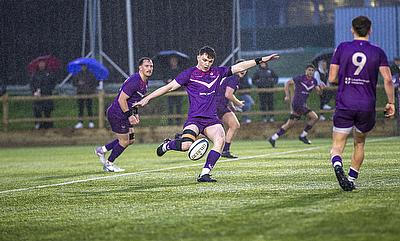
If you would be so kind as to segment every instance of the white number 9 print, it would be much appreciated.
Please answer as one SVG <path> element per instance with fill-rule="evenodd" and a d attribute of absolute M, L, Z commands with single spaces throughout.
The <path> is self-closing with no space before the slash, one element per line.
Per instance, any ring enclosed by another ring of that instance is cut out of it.
<path fill-rule="evenodd" d="M 353 54 L 352 58 L 352 62 L 357 68 L 355 72 L 354 71 L 354 75 L 359 75 L 362 70 L 366 64 L 367 58 L 365 54 L 361 52 L 357 52 Z M 360 62 L 359 60 L 360 58 Z"/>

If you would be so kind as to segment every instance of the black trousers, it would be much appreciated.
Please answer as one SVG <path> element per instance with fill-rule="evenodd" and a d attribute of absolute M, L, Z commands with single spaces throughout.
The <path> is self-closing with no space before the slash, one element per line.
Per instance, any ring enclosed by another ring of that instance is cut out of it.
<path fill-rule="evenodd" d="M 34 101 L 33 103 L 33 107 L 34 117 L 37 118 L 42 118 L 42 117 L 46 118 L 50 118 L 51 116 L 51 112 L 53 111 L 54 107 L 54 102 L 51 100 L 44 100 L 40 101 Z M 53 122 L 49 122 L 46 121 L 42 122 L 37 122 L 35 123 L 39 124 L 39 128 L 44 129 L 52 128 L 53 126 Z"/>
<path fill-rule="evenodd" d="M 333 90 L 323 90 L 321 95 L 320 96 L 320 109 L 324 109 L 323 108 L 324 105 L 329 103 L 332 98 L 333 97 L 335 96 L 335 92 L 337 91 Z"/>
<path fill-rule="evenodd" d="M 259 93 L 260 109 L 260 111 L 274 111 L 274 94 L 272 93 Z M 265 118 L 267 118 L 266 114 L 264 117 Z M 272 114 L 271 117 L 274 117 Z"/>
<path fill-rule="evenodd" d="M 92 111 L 93 102 L 91 98 L 79 98 L 81 99 L 77 99 L 78 109 L 79 110 L 78 115 L 81 119 L 83 117 L 84 113 L 84 108 L 86 105 L 87 112 L 89 117 L 93 117 L 93 109 Z M 79 120 L 82 121 L 82 119 Z"/>

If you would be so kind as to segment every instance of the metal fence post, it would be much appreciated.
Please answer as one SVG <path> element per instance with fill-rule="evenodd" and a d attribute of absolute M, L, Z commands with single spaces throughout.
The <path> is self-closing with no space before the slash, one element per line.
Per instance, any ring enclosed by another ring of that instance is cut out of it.
<path fill-rule="evenodd" d="M 3 112 L 3 121 L 2 119 L 3 125 L 3 131 L 6 132 L 8 131 L 8 119 L 9 109 L 8 94 L 6 93 L 2 96 Z"/>

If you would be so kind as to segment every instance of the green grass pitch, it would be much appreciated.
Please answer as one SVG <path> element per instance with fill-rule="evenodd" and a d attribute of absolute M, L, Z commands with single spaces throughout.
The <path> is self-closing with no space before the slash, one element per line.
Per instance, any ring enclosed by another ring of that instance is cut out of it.
<path fill-rule="evenodd" d="M 232 146 L 232 151 L 241 157 L 236 160 L 220 159 L 212 173 L 218 183 L 197 183 L 196 178 L 204 162 L 204 158 L 196 162 L 190 161 L 184 153 L 169 153 L 159 159 L 155 154 L 156 144 L 143 144 L 130 146 L 119 159 L 119 166 L 127 170 L 123 173 L 104 173 L 98 160 L 94 155 L 92 146 L 0 149 L 1 164 L 0 175 L 0 240 L 197 240 L 257 241 L 266 240 L 400 240 L 400 137 L 372 138 L 367 140 L 365 159 L 358 182 L 358 189 L 350 193 L 341 191 L 338 185 L 329 161 L 330 139 L 314 139 L 312 145 L 305 145 L 297 140 L 280 139 L 275 150 L 262 141 L 237 141 Z M 353 141 L 349 138 L 344 157 L 345 170 L 348 170 Z"/>

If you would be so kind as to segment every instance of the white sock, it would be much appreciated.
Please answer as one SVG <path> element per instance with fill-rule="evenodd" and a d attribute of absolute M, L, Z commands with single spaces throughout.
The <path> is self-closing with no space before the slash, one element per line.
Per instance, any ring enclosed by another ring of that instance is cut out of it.
<path fill-rule="evenodd" d="M 273 140 L 277 140 L 279 137 L 276 133 L 270 138 Z"/>
<path fill-rule="evenodd" d="M 308 133 L 303 130 L 303 131 L 300 136 L 300 137 L 304 137 L 307 136 Z"/>
<path fill-rule="evenodd" d="M 108 151 L 105 146 L 102 146 L 101 148 L 104 153 Z"/>
<path fill-rule="evenodd" d="M 209 174 L 211 170 L 212 169 L 207 168 L 203 168 L 201 173 L 200 176 L 202 176 L 206 174 Z"/>
<path fill-rule="evenodd" d="M 348 180 L 352 182 L 355 182 L 356 178 L 349 176 L 348 175 Z"/>
<path fill-rule="evenodd" d="M 337 161 L 333 163 L 333 167 L 338 166 L 342 166 L 342 163 L 338 161 Z"/>
<path fill-rule="evenodd" d="M 163 152 L 168 151 L 167 144 L 169 143 L 164 143 L 162 147 L 162 150 L 165 151 Z"/>

